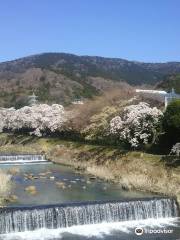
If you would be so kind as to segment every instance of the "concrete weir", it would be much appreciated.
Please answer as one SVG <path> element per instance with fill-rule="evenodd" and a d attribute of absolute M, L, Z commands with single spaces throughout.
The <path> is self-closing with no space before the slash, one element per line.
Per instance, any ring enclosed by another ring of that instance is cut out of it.
<path fill-rule="evenodd" d="M 18 232 L 32 231 L 43 228 L 48 229 L 67 228 L 73 226 L 81 225 L 85 225 L 103 223 L 112 223 L 125 221 L 142 220 L 151 219 L 174 218 L 179 217 L 180 213 L 179 211 L 179 207 L 176 200 L 172 198 L 161 198 L 156 197 L 156 198 L 139 199 L 135 199 L 120 201 L 100 201 L 72 203 L 65 204 L 47 205 L 36 206 L 20 207 L 6 207 L 0 209 L 0 234 L 5 234 L 9 233 Z"/>
<path fill-rule="evenodd" d="M 0 164 L 9 165 L 13 165 L 30 164 L 34 164 L 47 163 L 48 161 L 45 157 L 44 155 L 36 154 L 0 154 Z"/>

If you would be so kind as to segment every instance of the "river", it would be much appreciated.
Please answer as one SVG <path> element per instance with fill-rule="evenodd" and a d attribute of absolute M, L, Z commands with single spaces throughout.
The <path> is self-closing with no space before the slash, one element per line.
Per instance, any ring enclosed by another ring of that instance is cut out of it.
<path fill-rule="evenodd" d="M 135 201 L 142 198 L 151 199 L 157 195 L 135 191 L 130 191 L 122 190 L 119 184 L 107 182 L 99 179 L 92 176 L 83 174 L 76 171 L 70 167 L 45 162 L 40 164 L 22 164 L 17 166 L 7 165 L 1 165 L 1 168 L 7 171 L 15 167 L 19 170 L 12 176 L 13 184 L 12 194 L 17 195 L 17 201 L 9 203 L 9 207 L 17 207 L 34 206 L 65 203 L 93 201 L 95 200 L 104 201 L 114 200 L 119 201 L 128 201 L 128 199 L 134 199 Z M 62 239 L 69 240 L 97 240 L 101 239 L 108 240 L 113 240 L 117 239 L 122 240 L 150 239 L 155 240 L 173 240 L 180 239 L 180 220 L 176 217 L 171 218 L 171 217 L 165 218 L 150 219 L 143 219 L 114 222 L 106 222 L 84 225 L 77 225 L 66 228 L 50 229 L 37 229 L 33 231 L 18 232 L 5 234 L 0 234 L 0 240 L 58 240 Z M 140 237 L 135 234 L 135 229 L 140 226 L 144 232 Z M 33 186 L 36 190 L 35 192 L 27 191 L 27 186 Z"/>

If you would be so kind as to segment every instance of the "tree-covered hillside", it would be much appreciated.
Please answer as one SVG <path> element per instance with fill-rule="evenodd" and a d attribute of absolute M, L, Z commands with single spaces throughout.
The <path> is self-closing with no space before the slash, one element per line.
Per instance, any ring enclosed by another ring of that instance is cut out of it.
<path fill-rule="evenodd" d="M 23 106 L 27 99 L 27 95 L 31 95 L 33 90 L 41 102 L 52 103 L 68 104 L 75 99 L 84 98 L 90 98 L 101 93 L 105 90 L 114 88 L 118 89 L 130 87 L 127 84 L 134 86 L 143 84 L 154 85 L 163 80 L 166 75 L 169 74 L 180 72 L 180 63 L 176 62 L 164 63 L 146 63 L 126 60 L 118 58 L 108 58 L 93 56 L 79 56 L 71 54 L 61 53 L 44 53 L 23 58 L 8 62 L 0 63 L 0 106 L 8 107 L 12 105 L 18 107 Z"/>

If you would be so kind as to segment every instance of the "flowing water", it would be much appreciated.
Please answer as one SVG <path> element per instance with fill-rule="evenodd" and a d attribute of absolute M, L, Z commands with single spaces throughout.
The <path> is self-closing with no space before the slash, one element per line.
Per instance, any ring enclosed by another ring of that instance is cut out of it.
<path fill-rule="evenodd" d="M 10 156 L 4 155 L 0 155 L 0 161 L 2 164 L 0 167 L 7 171 L 12 168 L 12 161 L 16 162 L 16 168 L 19 169 L 12 179 L 14 183 L 13 192 L 18 198 L 17 202 L 12 203 L 7 207 L 0 210 L 0 240 L 55 240 L 63 239 L 71 240 L 102 239 L 109 240 L 116 239 L 123 240 L 146 239 L 173 240 L 180 239 L 180 231 L 179 210 L 176 200 L 140 192 L 122 190 L 119 185 L 92 178 L 91 176 L 83 175 L 73 170 L 69 167 L 48 163 L 43 156 L 37 155 Z M 35 186 L 37 191 L 33 194 L 25 190 L 29 186 Z M 139 236 L 135 234 L 135 228 L 143 228 L 143 234 Z M 4 161 L 8 161 L 5 165 Z"/>
<path fill-rule="evenodd" d="M 16 155 L 11 154 L 13 155 L 2 154 L 4 155 L 0 155 L 0 165 L 4 164 L 5 165 L 12 165 L 29 164 L 33 164 L 44 163 L 48 162 L 43 155 L 32 154 Z"/>

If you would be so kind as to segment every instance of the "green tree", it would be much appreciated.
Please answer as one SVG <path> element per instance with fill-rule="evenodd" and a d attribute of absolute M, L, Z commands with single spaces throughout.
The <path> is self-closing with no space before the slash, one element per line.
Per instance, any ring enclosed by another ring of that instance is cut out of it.
<path fill-rule="evenodd" d="M 173 146 L 171 145 L 174 144 L 178 142 L 180 142 L 180 101 L 179 99 L 171 102 L 168 106 L 164 115 L 163 122 L 163 128 L 165 132 L 165 136 L 166 142 L 167 142 L 169 146 Z"/>

